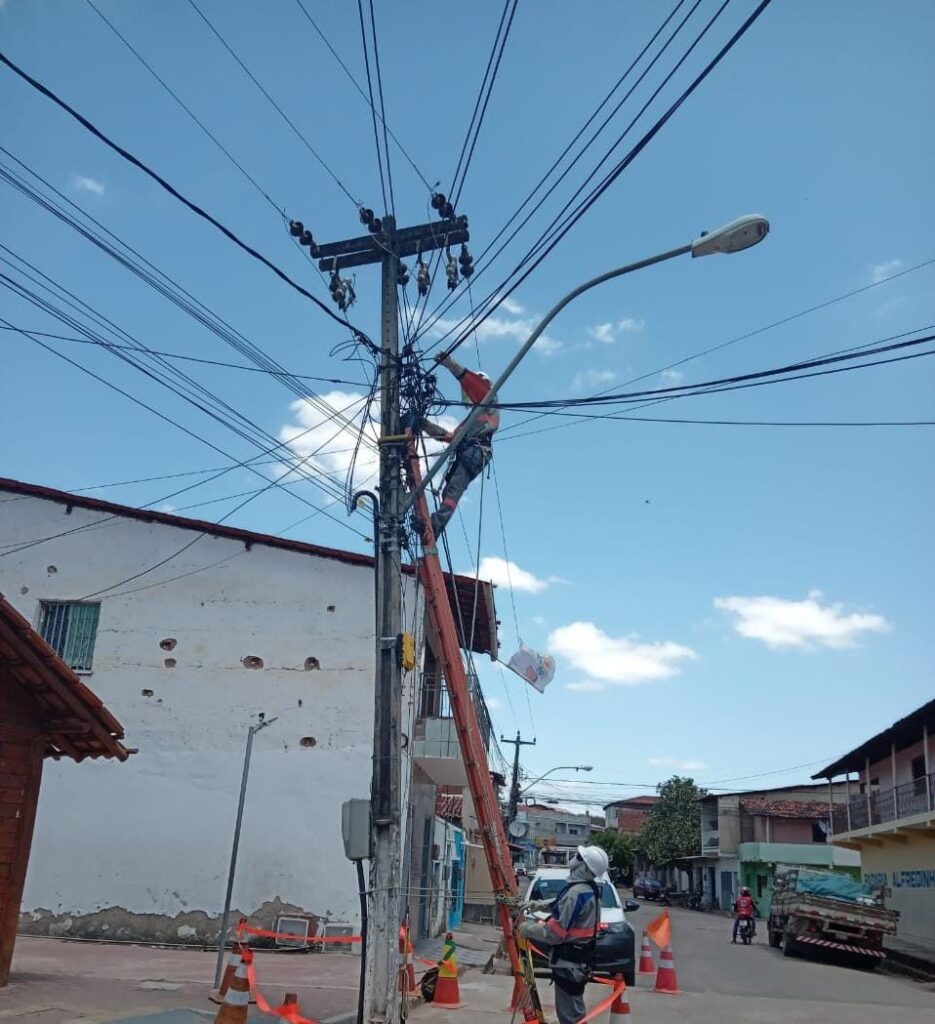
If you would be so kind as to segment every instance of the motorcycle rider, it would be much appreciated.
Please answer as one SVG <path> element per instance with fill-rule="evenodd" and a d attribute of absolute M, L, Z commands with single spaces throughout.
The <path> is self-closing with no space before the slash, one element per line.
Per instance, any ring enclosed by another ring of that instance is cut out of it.
<path fill-rule="evenodd" d="M 587 1013 L 583 993 L 592 973 L 600 918 L 601 894 L 597 880 L 607 872 L 609 864 L 607 853 L 597 846 L 579 846 L 570 866 L 568 882 L 554 900 L 533 902 L 526 905 L 528 909 L 550 909 L 550 917 L 544 922 L 530 920 L 521 925 L 519 934 L 539 945 L 551 947 L 550 963 L 555 990 L 556 1008 L 559 1024 L 575 1024 Z"/>
<path fill-rule="evenodd" d="M 732 943 L 736 943 L 738 934 L 742 921 L 750 920 L 752 929 L 751 934 L 755 934 L 755 921 L 756 907 L 749 888 L 745 886 L 740 889 L 740 894 L 733 906 L 735 917 L 733 928 Z"/>

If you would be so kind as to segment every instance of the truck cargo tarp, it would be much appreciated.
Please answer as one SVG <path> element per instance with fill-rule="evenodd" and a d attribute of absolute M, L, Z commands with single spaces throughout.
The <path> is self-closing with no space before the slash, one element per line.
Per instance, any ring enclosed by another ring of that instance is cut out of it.
<path fill-rule="evenodd" d="M 873 895 L 869 887 L 847 875 L 799 871 L 795 886 L 796 892 L 857 903 L 866 903 L 872 901 Z"/>

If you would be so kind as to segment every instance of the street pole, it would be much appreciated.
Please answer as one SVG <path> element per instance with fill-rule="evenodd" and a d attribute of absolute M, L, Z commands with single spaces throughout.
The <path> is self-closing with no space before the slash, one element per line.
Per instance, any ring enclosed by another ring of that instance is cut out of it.
<path fill-rule="evenodd" d="M 525 745 L 535 745 L 536 740 L 528 741 L 521 740 L 521 732 L 517 730 L 516 739 L 508 739 L 501 734 L 501 742 L 515 745 L 512 780 L 508 804 L 507 821 L 508 825 L 515 820 L 517 812 L 520 793 L 519 774 L 520 746 Z"/>
<path fill-rule="evenodd" d="M 372 776 L 372 814 L 374 849 L 370 875 L 371 911 L 369 918 L 364 997 L 364 1021 L 394 1023 L 399 1016 L 397 973 L 398 963 L 397 930 L 400 918 L 400 801 L 401 737 L 400 730 L 402 669 L 398 652 L 398 639 L 402 631 L 400 543 L 402 492 L 402 459 L 398 443 L 380 444 L 380 513 L 376 567 L 377 607 L 374 748 Z M 392 252 L 395 228 L 392 216 L 383 217 L 383 228 L 388 250 L 382 256 L 381 343 L 381 439 L 400 436 L 397 284 L 398 260 Z"/>
<path fill-rule="evenodd" d="M 400 376 L 398 326 L 398 291 L 402 257 L 422 254 L 469 241 L 468 222 L 465 216 L 398 229 L 392 216 L 375 219 L 372 211 L 361 209 L 361 220 L 371 228 L 368 235 L 318 245 L 297 221 L 290 228 L 319 260 L 319 269 L 335 278 L 341 269 L 381 264 L 381 343 L 379 353 L 381 410 L 379 502 L 375 517 L 375 590 L 376 612 L 374 733 L 371 798 L 373 853 L 371 857 L 368 924 L 363 993 L 363 1019 L 366 1024 L 395 1024 L 399 1016 L 398 929 L 402 920 L 401 882 L 402 816 L 400 802 L 402 778 L 402 669 L 400 647 L 403 630 L 402 606 L 401 541 L 404 515 L 403 470 L 408 453 L 400 428 Z M 354 497 L 369 496 L 369 492 L 360 492 Z"/>
<path fill-rule="evenodd" d="M 261 714 L 259 724 L 249 726 L 246 744 L 238 806 L 228 876 L 226 892 L 219 939 L 214 988 L 219 988 L 223 972 L 227 935 L 235 874 L 245 802 L 245 798 L 252 754 L 253 739 L 257 732 L 276 721 L 276 717 L 266 720 Z"/>

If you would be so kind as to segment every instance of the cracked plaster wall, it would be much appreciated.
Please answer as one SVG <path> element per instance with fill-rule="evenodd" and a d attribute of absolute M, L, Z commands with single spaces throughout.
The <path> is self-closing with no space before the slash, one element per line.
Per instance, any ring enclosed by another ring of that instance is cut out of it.
<path fill-rule="evenodd" d="M 140 749 L 127 763 L 46 761 L 23 907 L 24 931 L 196 942 L 216 938 L 224 895 L 247 728 L 261 712 L 279 720 L 256 734 L 234 892 L 234 907 L 266 916 L 277 901 L 327 921 L 359 921 L 355 869 L 344 857 L 340 826 L 342 801 L 369 795 L 373 720 L 373 579 L 368 567 L 207 535 L 165 567 L 103 598 L 92 671 L 85 680 L 124 725 L 127 745 Z M 11 545 L 93 523 L 92 528 L 24 550 L 0 561 L 0 590 L 36 625 L 40 600 L 74 600 L 128 577 L 172 554 L 198 534 L 162 524 L 104 517 L 101 513 L 35 498 L 0 503 L 0 535 Z M 403 707 L 403 730 L 411 735 L 413 673 L 409 673 Z M 119 593 L 201 569 L 183 579 L 130 593 Z"/>

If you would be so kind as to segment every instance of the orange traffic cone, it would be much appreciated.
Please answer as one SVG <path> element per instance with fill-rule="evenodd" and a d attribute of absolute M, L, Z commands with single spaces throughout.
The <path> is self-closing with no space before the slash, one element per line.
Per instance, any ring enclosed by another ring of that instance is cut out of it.
<path fill-rule="evenodd" d="M 667 994 L 680 994 L 681 991 L 678 986 L 673 954 L 670 945 L 662 951 L 655 986 L 653 992 Z"/>
<path fill-rule="evenodd" d="M 239 944 L 235 944 L 231 951 L 226 956 L 225 966 L 220 985 L 217 991 L 209 994 L 209 1000 L 218 1004 L 223 1004 L 224 997 L 229 988 L 231 980 L 236 972 L 236 968 L 240 961 L 240 956 L 241 948 Z"/>
<path fill-rule="evenodd" d="M 630 1024 L 631 1018 L 630 1008 L 626 994 L 626 986 L 620 974 L 616 974 L 615 979 L 615 986 L 623 986 L 611 1005 L 610 1012 L 611 1024 Z"/>
<path fill-rule="evenodd" d="M 220 1007 L 214 1020 L 214 1024 L 246 1024 L 250 998 L 250 987 L 247 972 L 248 965 L 252 962 L 253 954 L 249 949 L 245 949 L 224 996 L 224 1002 Z"/>
<path fill-rule="evenodd" d="M 458 968 L 456 956 L 456 948 L 452 935 L 447 933 L 442 956 L 438 966 L 438 976 L 433 1004 L 436 1007 L 453 1009 L 462 1006 L 457 978 L 458 974 Z"/>
<path fill-rule="evenodd" d="M 638 974 L 643 975 L 655 974 L 655 966 L 651 946 L 645 930 L 643 933 L 638 970 Z"/>

